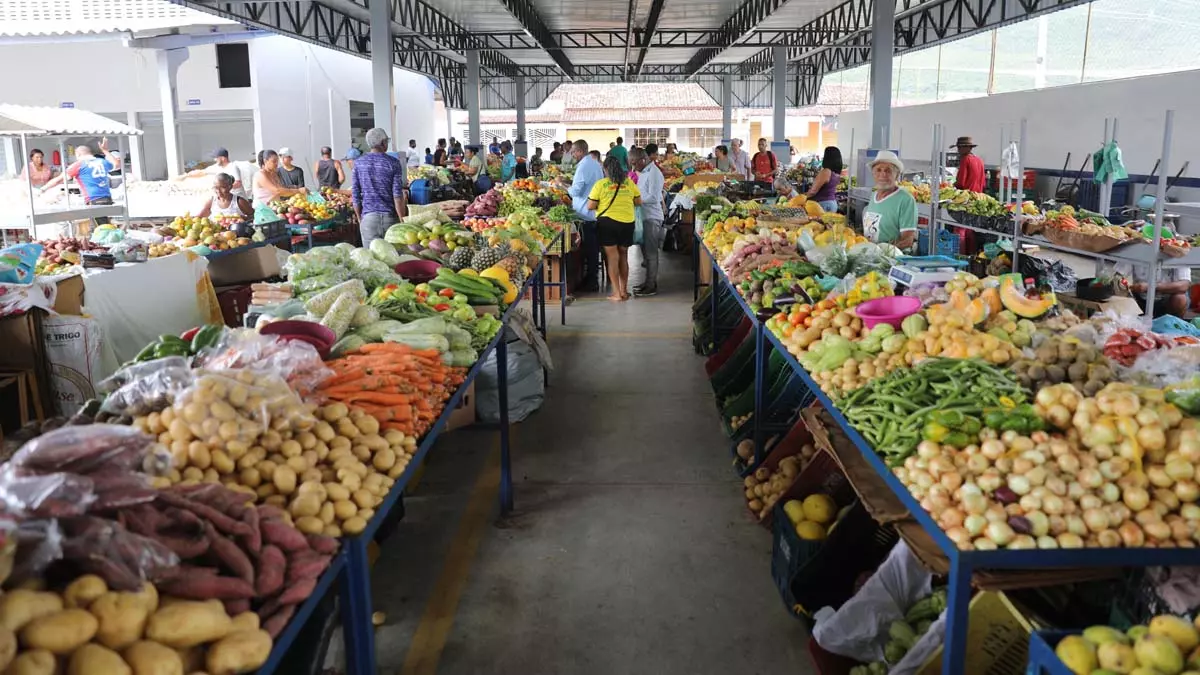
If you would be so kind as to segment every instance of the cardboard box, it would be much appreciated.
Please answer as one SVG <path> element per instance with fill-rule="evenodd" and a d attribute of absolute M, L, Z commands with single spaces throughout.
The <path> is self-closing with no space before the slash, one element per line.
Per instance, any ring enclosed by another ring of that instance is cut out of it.
<path fill-rule="evenodd" d="M 475 401 L 475 383 L 472 382 L 462 396 L 457 407 L 451 412 L 447 420 L 445 431 L 449 431 L 474 424 L 476 420 Z"/>
<path fill-rule="evenodd" d="M 209 262 L 208 272 L 214 286 L 226 286 L 258 281 L 281 274 L 281 268 L 278 254 L 280 250 L 273 246 L 264 246 L 219 257 Z"/>
<path fill-rule="evenodd" d="M 723 182 L 731 176 L 729 174 L 713 173 L 696 173 L 685 176 L 683 180 L 685 186 L 690 187 L 696 183 L 701 182 L 719 183 Z"/>
<path fill-rule="evenodd" d="M 74 275 L 62 279 L 57 282 L 56 298 L 53 308 L 55 312 L 64 315 L 78 316 L 83 314 L 84 292 L 85 288 L 82 275 Z"/>

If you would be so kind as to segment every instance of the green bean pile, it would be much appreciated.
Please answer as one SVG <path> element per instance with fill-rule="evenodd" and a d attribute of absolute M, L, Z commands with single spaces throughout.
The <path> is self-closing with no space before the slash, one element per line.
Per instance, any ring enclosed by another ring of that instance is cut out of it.
<path fill-rule="evenodd" d="M 921 430 L 929 413 L 938 410 L 956 410 L 966 415 L 980 415 L 986 408 L 1021 404 L 1028 396 L 1010 372 L 978 359 L 930 358 L 911 368 L 895 370 L 850 393 L 837 403 L 839 409 L 855 428 L 891 466 L 899 465 L 914 452 L 921 439 Z"/>

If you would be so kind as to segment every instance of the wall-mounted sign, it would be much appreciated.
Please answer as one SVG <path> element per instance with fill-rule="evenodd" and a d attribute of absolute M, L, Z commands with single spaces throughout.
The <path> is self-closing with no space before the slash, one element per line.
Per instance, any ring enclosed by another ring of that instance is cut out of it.
<path fill-rule="evenodd" d="M 60 102 L 60 108 L 74 108 L 75 106 L 74 102 L 64 101 L 65 102 Z"/>
<path fill-rule="evenodd" d="M 201 105 L 201 100 L 199 99 L 188 99 L 187 101 L 187 105 L 190 106 L 197 106 Z"/>

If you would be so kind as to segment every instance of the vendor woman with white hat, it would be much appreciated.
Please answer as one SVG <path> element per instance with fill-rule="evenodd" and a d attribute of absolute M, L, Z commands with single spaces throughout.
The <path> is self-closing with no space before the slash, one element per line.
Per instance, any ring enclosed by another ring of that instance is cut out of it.
<path fill-rule="evenodd" d="M 889 243 L 904 251 L 910 249 L 916 241 L 917 216 L 915 199 L 909 192 L 899 189 L 898 183 L 903 172 L 903 164 L 896 154 L 887 150 L 881 150 L 869 164 L 875 184 L 875 190 L 864 210 L 863 219 L 863 230 L 866 237 L 875 243 Z"/>

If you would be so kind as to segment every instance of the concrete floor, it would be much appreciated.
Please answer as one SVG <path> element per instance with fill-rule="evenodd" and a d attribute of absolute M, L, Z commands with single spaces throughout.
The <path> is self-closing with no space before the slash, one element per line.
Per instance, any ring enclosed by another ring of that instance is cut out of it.
<path fill-rule="evenodd" d="M 692 350 L 690 336 L 691 274 L 682 255 L 665 256 L 660 296 L 617 304 L 586 296 L 568 308 L 568 326 L 550 322 L 550 345 L 555 365 L 543 408 L 513 430 L 516 512 L 496 520 L 497 434 L 467 430 L 449 433 L 434 451 L 416 495 L 406 499 L 406 519 L 384 547 L 374 572 L 375 606 L 388 617 L 376 635 L 380 672 L 410 675 L 545 675 L 813 673 L 803 628 L 784 609 L 770 577 L 771 535 L 748 518 L 700 358 Z"/>

